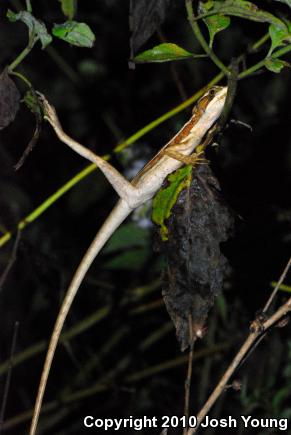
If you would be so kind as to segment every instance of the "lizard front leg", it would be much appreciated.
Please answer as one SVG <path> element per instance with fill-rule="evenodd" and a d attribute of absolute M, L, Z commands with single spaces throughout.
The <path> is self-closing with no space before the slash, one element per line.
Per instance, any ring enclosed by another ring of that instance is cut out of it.
<path fill-rule="evenodd" d="M 60 140 L 71 148 L 80 155 L 95 164 L 103 173 L 109 182 L 113 187 L 117 193 L 131 208 L 135 208 L 139 202 L 140 196 L 139 189 L 134 186 L 117 170 L 109 163 L 102 158 L 73 139 L 64 132 L 57 115 L 55 109 L 42 94 L 38 93 L 41 102 L 43 107 L 44 117 L 51 125 Z"/>
<path fill-rule="evenodd" d="M 164 154 L 187 165 L 192 165 L 194 168 L 197 164 L 206 163 L 207 161 L 204 157 L 200 157 L 204 154 L 203 152 L 195 153 L 192 154 L 188 156 L 181 153 L 177 151 L 169 149 L 167 151 L 167 148 L 164 152 Z"/>

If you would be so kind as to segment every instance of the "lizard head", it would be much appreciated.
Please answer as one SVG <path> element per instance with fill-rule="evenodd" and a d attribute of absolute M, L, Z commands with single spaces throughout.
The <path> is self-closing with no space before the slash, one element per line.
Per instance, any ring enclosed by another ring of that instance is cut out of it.
<path fill-rule="evenodd" d="M 214 86 L 207 91 L 200 99 L 193 109 L 192 116 L 190 119 L 166 146 L 174 149 L 176 147 L 179 152 L 188 154 L 193 151 L 195 147 L 199 144 L 203 137 L 214 124 L 221 114 L 225 102 L 227 91 L 227 87 L 218 86 Z"/>
<path fill-rule="evenodd" d="M 223 86 L 214 86 L 208 90 L 200 99 L 193 109 L 193 114 L 198 113 L 196 112 L 204 113 L 205 111 L 212 112 L 215 107 L 215 112 L 221 113 L 226 97 L 227 91 L 227 87 Z"/>

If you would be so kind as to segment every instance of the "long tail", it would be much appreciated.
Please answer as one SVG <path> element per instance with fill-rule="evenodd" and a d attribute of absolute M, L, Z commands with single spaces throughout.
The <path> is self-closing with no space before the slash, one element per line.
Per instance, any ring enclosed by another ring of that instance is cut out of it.
<path fill-rule="evenodd" d="M 51 338 L 49 344 L 37 394 L 30 430 L 29 435 L 35 435 L 44 394 L 46 387 L 48 378 L 54 355 L 63 326 L 71 306 L 78 290 L 89 268 L 99 252 L 120 224 L 124 221 L 131 211 L 125 202 L 121 200 L 112 211 L 103 225 L 98 232 L 78 267 L 74 275 L 71 283 L 68 289 L 56 320 Z"/>

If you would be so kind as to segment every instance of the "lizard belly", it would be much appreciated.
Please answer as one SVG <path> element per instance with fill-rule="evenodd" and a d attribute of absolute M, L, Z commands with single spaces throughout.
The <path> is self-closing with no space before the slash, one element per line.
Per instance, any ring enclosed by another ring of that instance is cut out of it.
<path fill-rule="evenodd" d="M 165 179 L 168 175 L 176 170 L 181 167 L 183 163 L 173 158 L 163 155 L 155 165 L 144 174 L 141 177 L 136 184 L 137 189 L 142 185 L 142 199 L 141 204 L 146 201 L 152 198 L 161 187 Z"/>

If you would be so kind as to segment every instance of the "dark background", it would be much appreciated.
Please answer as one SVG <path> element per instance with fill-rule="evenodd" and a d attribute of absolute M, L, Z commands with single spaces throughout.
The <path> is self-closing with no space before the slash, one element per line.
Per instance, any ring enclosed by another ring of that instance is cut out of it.
<path fill-rule="evenodd" d="M 103 418 L 182 415 L 186 367 L 161 297 L 160 277 L 162 261 L 158 254 L 152 252 L 152 227 L 140 229 L 130 221 L 115 237 L 116 245 L 109 244 L 91 268 L 74 303 L 65 327 L 66 331 L 103 307 L 107 310 L 104 318 L 76 337 L 58 346 L 44 401 L 51 406 L 51 411 L 43 412 L 41 433 L 54 434 L 85 433 L 83 418 L 87 415 Z M 197 354 L 207 348 L 210 354 L 194 360 L 191 406 L 192 414 L 198 410 L 218 380 L 248 332 L 249 323 L 263 306 L 271 291 L 270 282 L 278 279 L 290 255 L 291 190 L 290 111 L 290 73 L 287 67 L 278 75 L 265 71 L 239 82 L 231 118 L 251 125 L 252 130 L 232 122 L 219 139 L 219 147 L 210 153 L 212 168 L 219 180 L 225 197 L 237 216 L 236 233 L 222 248 L 230 263 L 230 271 L 223 292 L 208 317 L 208 333 L 195 349 Z M 76 20 L 88 23 L 97 37 L 93 49 L 76 48 L 54 38 L 52 49 L 42 51 L 38 43 L 18 69 L 55 105 L 66 131 L 98 154 L 109 154 L 119 142 L 181 102 L 203 86 L 219 71 L 208 59 L 171 63 L 139 65 L 134 70 L 127 68 L 130 55 L 129 6 L 127 1 L 80 1 Z M 49 337 L 61 302 L 71 277 L 83 254 L 117 199 L 116 194 L 97 170 L 76 186 L 21 233 L 16 259 L 2 287 L 0 298 L 1 364 L 9 357 L 15 321 L 19 323 L 15 353 L 32 350 L 34 344 Z M 85 166 L 86 162 L 58 141 L 49 126 L 44 124 L 39 142 L 20 170 L 15 172 L 13 168 L 32 136 L 35 124 L 33 116 L 23 104 L 15 120 L 0 134 L 0 231 L 14 231 L 18 222 Z M 211 413 L 213 417 L 236 416 L 250 414 L 256 417 L 290 417 L 291 357 L 290 325 L 268 335 L 235 376 L 243 383 L 241 391 L 228 390 L 219 400 Z M 32 409 L 44 358 L 42 351 L 13 367 L 5 420 L 20 418 L 20 424 L 14 424 L 8 433 L 26 433 L 29 418 L 21 415 Z M 142 164 L 170 139 L 189 117 L 190 107 L 144 136 L 128 151 L 113 158 L 112 163 L 130 177 L 129 169 L 137 161 Z M 233 18 L 232 25 L 217 38 L 214 50 L 226 64 L 267 31 L 267 25 Z M 176 43 L 194 52 L 199 50 L 187 21 L 183 3 L 170 9 L 166 20 L 142 48 L 146 49 L 164 40 Z M 5 16 L 7 7 L 14 9 L 15 3 L 5 1 L 0 4 L 0 70 L 13 61 L 26 44 L 27 32 L 23 23 L 9 23 Z M 50 30 L 53 23 L 64 21 L 58 1 L 33 1 L 33 14 L 44 21 Z M 11 256 L 13 240 L 0 250 L 0 267 L 4 271 Z M 266 6 L 271 12 L 288 13 L 288 7 L 271 1 Z M 268 46 L 261 51 L 246 58 L 249 66 L 264 57 Z M 281 304 L 288 295 L 280 291 L 275 304 Z M 25 89 L 20 80 L 14 79 L 22 95 Z M 5 376 L 2 371 L 0 392 L 4 390 Z M 88 390 L 98 383 L 99 391 Z M 213 429 L 201 433 L 220 433 Z M 73 396 L 81 390 L 84 397 Z M 156 430 L 141 433 L 160 433 Z"/>

